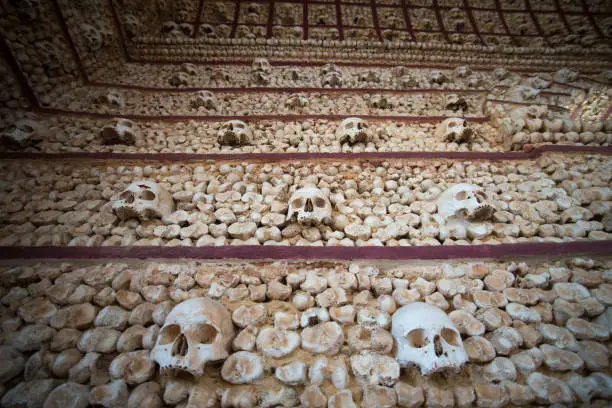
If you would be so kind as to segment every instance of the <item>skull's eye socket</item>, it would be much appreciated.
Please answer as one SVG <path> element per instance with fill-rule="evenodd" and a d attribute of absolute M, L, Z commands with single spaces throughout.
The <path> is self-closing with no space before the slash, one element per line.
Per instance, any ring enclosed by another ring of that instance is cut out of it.
<path fill-rule="evenodd" d="M 151 201 L 155 199 L 156 197 L 155 193 L 148 189 L 145 189 L 141 192 L 140 197 L 140 198 L 147 201 Z M 144 186 L 138 186 L 142 188 Z"/>
<path fill-rule="evenodd" d="M 189 335 L 196 343 L 205 344 L 209 344 L 213 342 L 217 336 L 218 330 L 214 327 L 208 324 L 197 324 L 189 327 L 187 331 Z"/>
<path fill-rule="evenodd" d="M 405 337 L 411 347 L 418 348 L 424 347 L 429 343 L 429 339 L 426 337 L 424 329 L 414 329 L 408 333 Z"/>
<path fill-rule="evenodd" d="M 180 326 L 176 325 L 169 325 L 161 329 L 158 338 L 158 342 L 160 345 L 164 345 L 172 343 L 181 333 Z"/>
<path fill-rule="evenodd" d="M 447 328 L 443 328 L 440 334 L 443 339 L 449 344 L 457 347 L 460 345 L 459 338 L 459 334 L 455 331 L 451 329 Z"/>
<path fill-rule="evenodd" d="M 299 208 L 303 206 L 304 204 L 304 200 L 302 198 L 298 198 L 294 200 L 293 201 L 291 205 L 296 208 Z"/>
<path fill-rule="evenodd" d="M 356 125 L 352 122 L 348 122 L 347 124 L 346 122 L 345 128 L 347 129 L 351 129 Z"/>
<path fill-rule="evenodd" d="M 460 200 L 464 200 L 468 199 L 468 192 L 466 191 L 461 191 L 456 194 L 455 199 Z"/>
<path fill-rule="evenodd" d="M 315 206 L 318 208 L 324 208 L 326 203 L 324 199 L 320 197 L 315 197 L 313 201 Z"/>
<path fill-rule="evenodd" d="M 133 203 L 134 201 L 134 195 L 129 191 L 125 191 L 120 195 L 120 199 L 128 203 Z"/>

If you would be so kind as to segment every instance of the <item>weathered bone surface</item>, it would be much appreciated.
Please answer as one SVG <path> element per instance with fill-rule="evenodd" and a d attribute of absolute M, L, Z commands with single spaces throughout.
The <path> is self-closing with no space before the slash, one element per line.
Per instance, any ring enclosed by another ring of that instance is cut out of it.
<path fill-rule="evenodd" d="M 174 211 L 175 205 L 172 196 L 161 186 L 154 182 L 146 180 L 140 180 L 131 184 L 120 194 L 118 199 L 113 204 L 113 212 L 121 219 L 137 218 L 144 220 L 155 218 L 161 218 L 170 214 Z"/>
<path fill-rule="evenodd" d="M 252 143 L 253 139 L 253 134 L 251 129 L 247 123 L 239 120 L 231 120 L 222 125 L 217 132 L 217 140 L 220 145 L 228 145 L 232 146 L 237 145 L 247 145 Z"/>
<path fill-rule="evenodd" d="M 120 144 L 127 145 L 142 144 L 142 135 L 140 130 L 134 122 L 130 120 L 122 118 L 117 118 L 102 128 L 100 135 L 104 144 Z"/>
<path fill-rule="evenodd" d="M 371 131 L 367 122 L 361 118 L 351 117 L 343 120 L 338 126 L 335 133 L 337 141 L 341 143 L 347 143 L 351 144 L 362 143 L 366 143 L 372 138 Z"/>
<path fill-rule="evenodd" d="M 392 328 L 392 333 L 397 345 L 396 360 L 403 366 L 415 365 L 419 367 L 422 374 L 426 375 L 445 370 L 458 371 L 468 359 L 467 354 L 464 349 L 460 334 L 451 320 L 443 311 L 430 304 L 419 302 L 415 302 L 399 308 L 393 315 Z"/>
<path fill-rule="evenodd" d="M 295 218 L 299 224 L 307 226 L 317 226 L 321 224 L 327 224 L 331 222 L 332 210 L 332 206 L 327 195 L 324 191 L 312 186 L 297 189 L 290 198 L 289 203 L 287 217 L 290 220 Z"/>
<path fill-rule="evenodd" d="M 228 357 L 230 345 L 234 335 L 234 330 L 229 311 L 223 305 L 212 299 L 204 298 L 189 299 L 175 306 L 166 318 L 164 324 L 160 330 L 155 346 L 151 351 L 151 358 L 158 363 L 163 373 L 171 373 L 175 371 L 186 371 L 196 376 L 201 376 L 207 363 L 224 360 Z M 247 364 L 237 362 L 233 365 Z"/>

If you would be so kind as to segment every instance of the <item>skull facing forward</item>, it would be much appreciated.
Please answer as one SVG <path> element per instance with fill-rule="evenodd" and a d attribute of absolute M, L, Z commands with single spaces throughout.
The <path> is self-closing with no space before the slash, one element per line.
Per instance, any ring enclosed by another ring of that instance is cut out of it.
<path fill-rule="evenodd" d="M 218 131 L 217 136 L 219 144 L 224 145 L 236 146 L 237 145 L 246 145 L 251 143 L 253 138 L 252 132 L 248 125 L 244 122 L 239 120 L 231 120 L 222 125 Z"/>
<path fill-rule="evenodd" d="M 234 336 L 234 331 L 230 312 L 220 303 L 208 298 L 203 297 L 186 300 L 175 307 L 167 316 L 165 322 L 158 335 L 156 344 L 151 353 L 151 358 L 159 364 L 161 371 L 165 375 L 179 371 L 185 371 L 195 376 L 202 376 L 205 365 L 209 362 L 223 360 L 228 357 L 230 344 Z"/>
<path fill-rule="evenodd" d="M 366 121 L 360 118 L 351 117 L 343 120 L 337 128 L 335 134 L 336 140 L 342 143 L 356 144 L 357 143 L 367 143 L 370 138 L 370 131 L 369 126 Z"/>
<path fill-rule="evenodd" d="M 488 219 L 493 215 L 494 207 L 489 203 L 486 195 L 482 190 L 475 186 L 468 184 L 462 183 L 454 186 L 444 191 L 437 199 L 438 214 L 440 214 L 445 221 L 452 219 L 460 219 L 472 221 L 484 221 Z"/>
<path fill-rule="evenodd" d="M 113 211 L 120 219 L 125 220 L 131 218 L 138 218 L 144 220 L 154 218 L 161 218 L 172 213 L 175 207 L 172 197 L 166 190 L 156 183 L 151 181 L 141 180 L 143 181 L 137 181 L 129 185 L 120 195 L 118 200 L 113 204 Z"/>
<path fill-rule="evenodd" d="M 473 130 L 467 126 L 467 120 L 460 118 L 448 118 L 439 124 L 435 131 L 435 135 L 438 140 L 442 140 L 446 142 L 452 142 L 459 143 L 471 141 L 473 136 Z"/>
<path fill-rule="evenodd" d="M 297 218 L 298 224 L 306 226 L 317 226 L 323 223 L 327 224 L 331 222 L 332 206 L 327 195 L 323 191 L 313 186 L 305 187 L 295 191 L 290 200 L 287 219 Z"/>
<path fill-rule="evenodd" d="M 402 307 L 395 312 L 392 318 L 392 335 L 396 341 L 397 345 L 396 359 L 401 367 L 416 366 L 420 368 L 421 374 L 426 375 L 441 371 L 458 371 L 467 360 L 467 354 L 463 347 L 461 336 L 452 321 L 445 312 L 427 303 L 415 302 Z"/>

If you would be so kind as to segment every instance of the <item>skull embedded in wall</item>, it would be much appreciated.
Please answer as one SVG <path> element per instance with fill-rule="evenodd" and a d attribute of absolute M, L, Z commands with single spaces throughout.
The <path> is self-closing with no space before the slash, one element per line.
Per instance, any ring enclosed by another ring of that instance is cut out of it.
<path fill-rule="evenodd" d="M 271 82 L 271 66 L 269 62 L 266 58 L 255 58 L 252 64 L 251 73 L 251 77 L 253 81 L 257 84 L 261 84 L 265 85 Z"/>
<path fill-rule="evenodd" d="M 11 149 L 20 149 L 44 138 L 48 130 L 37 120 L 25 118 L 17 121 L 8 127 L 2 134 L 1 138 L 4 145 Z"/>
<path fill-rule="evenodd" d="M 103 47 L 104 43 L 104 38 L 100 30 L 89 24 L 81 24 L 81 36 L 83 40 L 85 48 L 90 52 L 95 52 L 99 50 Z"/>
<path fill-rule="evenodd" d="M 392 319 L 392 334 L 397 344 L 396 359 L 402 367 L 413 366 L 419 367 L 422 375 L 427 375 L 442 371 L 458 371 L 467 360 L 467 354 L 463 347 L 461 336 L 452 321 L 445 312 L 430 304 L 421 302 L 415 302 L 403 306 L 394 313 Z"/>
<path fill-rule="evenodd" d="M 199 107 L 203 107 L 208 110 L 216 110 L 217 104 L 217 100 L 215 96 L 211 91 L 205 90 L 206 91 L 201 91 L 196 94 L 195 98 L 191 100 L 190 105 L 191 109 L 198 109 Z"/>
<path fill-rule="evenodd" d="M 471 70 L 468 66 L 458 66 L 454 71 L 456 76 L 460 78 L 464 78 L 471 74 L 472 71 Z"/>
<path fill-rule="evenodd" d="M 192 24 L 186 23 L 180 23 L 178 27 L 179 31 L 186 37 L 192 37 L 194 33 L 194 27 Z"/>
<path fill-rule="evenodd" d="M 464 97 L 460 96 L 456 94 L 448 94 L 446 98 L 446 109 L 455 112 L 459 111 L 464 112 L 468 112 L 468 105 Z"/>
<path fill-rule="evenodd" d="M 140 32 L 141 28 L 141 23 L 135 15 L 131 14 L 124 14 L 122 17 L 123 21 L 122 22 L 122 26 L 126 35 L 128 39 L 132 39 L 138 36 Z"/>
<path fill-rule="evenodd" d="M 475 221 L 484 221 L 490 219 L 494 211 L 494 206 L 489 202 L 485 193 L 479 188 L 473 185 L 461 183 L 445 190 L 437 199 L 437 210 L 439 215 L 446 221 L 453 219 Z"/>
<path fill-rule="evenodd" d="M 418 86 L 418 82 L 416 78 L 411 74 L 407 73 L 407 74 L 403 75 L 400 77 L 398 77 L 396 81 L 398 84 L 402 89 L 406 89 L 413 88 Z"/>
<path fill-rule="evenodd" d="M 177 305 L 166 317 L 165 322 L 158 335 L 156 344 L 151 352 L 150 357 L 159 364 L 161 372 L 165 375 L 176 372 L 185 371 L 195 376 L 201 376 L 207 363 L 224 360 L 228 357 L 230 345 L 234 335 L 234 331 L 230 312 L 220 303 L 208 298 L 203 297 L 186 300 Z"/>
<path fill-rule="evenodd" d="M 170 85 L 176 87 L 183 86 L 187 86 L 189 83 L 189 74 L 188 74 L 184 72 L 178 72 L 174 74 L 173 75 L 168 81 Z"/>
<path fill-rule="evenodd" d="M 381 78 L 380 77 L 380 73 L 377 72 L 372 70 L 367 70 L 369 71 L 363 72 L 359 75 L 359 81 L 362 82 L 372 82 L 376 83 L 380 82 Z"/>
<path fill-rule="evenodd" d="M 369 100 L 369 104 L 371 108 L 378 109 L 389 109 L 393 107 L 393 104 L 390 98 L 389 98 L 385 95 L 372 95 Z"/>
<path fill-rule="evenodd" d="M 106 105 L 116 107 L 125 107 L 124 94 L 110 90 L 106 94 L 98 96 L 94 101 L 94 103 Z"/>
<path fill-rule="evenodd" d="M 309 99 L 303 94 L 293 94 L 289 96 L 285 102 L 285 106 L 289 108 L 293 108 L 295 109 L 304 107 L 309 104 Z"/>
<path fill-rule="evenodd" d="M 223 124 L 217 132 L 217 139 L 220 145 L 228 145 L 232 146 L 252 144 L 253 136 L 251 129 L 245 122 L 238 120 L 232 120 Z"/>
<path fill-rule="evenodd" d="M 283 76 L 286 80 L 293 81 L 297 81 L 301 79 L 303 75 L 302 70 L 298 67 L 289 67 L 283 71 Z"/>
<path fill-rule="evenodd" d="M 162 218 L 170 214 L 174 211 L 175 207 L 173 199 L 169 192 L 165 190 L 161 185 L 151 181 L 144 180 L 132 182 L 119 196 L 119 199 L 113 203 L 113 211 L 120 219 L 124 220 L 132 218 L 137 218 L 144 220 L 155 218 Z"/>
<path fill-rule="evenodd" d="M 430 74 L 429 81 L 430 83 L 435 84 L 442 84 L 449 81 L 448 80 L 448 79 L 441 71 L 437 70 L 433 70 Z"/>
<path fill-rule="evenodd" d="M 331 222 L 332 210 L 332 206 L 326 193 L 314 186 L 308 186 L 303 188 L 296 190 L 291 197 L 289 203 L 289 207 L 287 215 L 287 220 L 291 220 L 295 218 L 300 225 L 309 226 L 317 226 L 321 224 L 328 224 Z"/>
<path fill-rule="evenodd" d="M 197 68 L 194 64 L 190 63 L 186 63 L 182 64 L 180 71 L 187 74 L 191 76 L 196 76 L 197 74 Z"/>
<path fill-rule="evenodd" d="M 114 144 L 133 145 L 142 140 L 142 135 L 136 124 L 130 120 L 122 118 L 117 118 L 103 128 L 100 135 L 103 143 L 111 145 Z"/>
<path fill-rule="evenodd" d="M 449 142 L 459 143 L 471 141 L 473 134 L 473 130 L 467 126 L 467 120 L 460 118 L 449 118 L 441 122 L 436 129 L 435 136 L 437 139 Z"/>
<path fill-rule="evenodd" d="M 370 131 L 369 126 L 365 120 L 355 117 L 351 117 L 343 120 L 336 129 L 335 133 L 336 139 L 341 143 L 347 143 L 351 144 L 362 143 L 367 143 L 370 138 Z"/>
<path fill-rule="evenodd" d="M 343 78 L 341 73 L 339 72 L 332 71 L 324 75 L 322 79 L 322 86 L 325 87 L 330 87 L 332 88 L 337 87 L 341 87 L 343 82 Z"/>
<path fill-rule="evenodd" d="M 182 33 L 178 25 L 178 24 L 173 21 L 166 21 L 162 23 L 161 30 L 161 34 L 168 36 L 180 36 Z"/>

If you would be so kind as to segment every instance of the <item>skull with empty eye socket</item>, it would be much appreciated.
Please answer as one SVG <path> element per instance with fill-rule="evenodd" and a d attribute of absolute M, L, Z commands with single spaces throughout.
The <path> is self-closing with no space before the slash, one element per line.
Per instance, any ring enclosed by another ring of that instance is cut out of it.
<path fill-rule="evenodd" d="M 125 220 L 131 218 L 138 218 L 144 220 L 154 218 L 161 218 L 172 213 L 175 207 L 173 199 L 169 192 L 158 184 L 151 181 L 141 180 L 130 184 L 120 195 L 118 200 L 113 203 L 113 211 L 120 219 Z"/>
<path fill-rule="evenodd" d="M 207 362 L 225 360 L 228 356 L 229 347 L 234 336 L 234 330 L 230 313 L 224 305 L 207 297 L 186 300 L 175 307 L 167 316 L 164 325 L 160 331 L 155 345 L 150 354 L 151 358 L 159 364 L 162 374 L 166 375 L 181 371 L 185 371 L 195 376 L 201 376 Z"/>
<path fill-rule="evenodd" d="M 251 143 L 253 139 L 253 135 L 251 129 L 245 122 L 238 120 L 232 120 L 223 124 L 219 129 L 217 133 L 217 139 L 220 145 L 226 145 L 234 146 L 238 145 L 247 145 Z"/>
<path fill-rule="evenodd" d="M 488 219 L 493 215 L 494 209 L 493 205 L 489 203 L 487 196 L 481 189 L 473 185 L 462 183 L 454 186 L 446 190 L 438 197 L 437 202 L 438 214 L 446 221 L 453 219 L 476 221 L 484 221 Z"/>
<path fill-rule="evenodd" d="M 344 143 L 354 144 L 359 143 L 366 143 L 369 141 L 371 134 L 368 123 L 363 119 L 355 117 L 350 117 L 343 120 L 337 128 L 335 134 L 336 138 L 341 144 Z"/>
<path fill-rule="evenodd" d="M 467 360 L 467 354 L 463 347 L 461 336 L 452 321 L 445 312 L 427 303 L 415 302 L 402 307 L 395 312 L 392 318 L 392 334 L 397 344 L 396 359 L 401 367 L 414 366 L 419 367 L 422 375 L 443 371 L 458 371 Z"/>
<path fill-rule="evenodd" d="M 438 140 L 442 140 L 446 142 L 462 143 L 463 142 L 470 142 L 474 134 L 473 130 L 467 126 L 467 120 L 460 118 L 448 118 L 439 124 L 435 132 L 435 136 Z"/>
<path fill-rule="evenodd" d="M 287 219 L 290 220 L 297 218 L 298 224 L 306 226 L 317 226 L 323 223 L 327 224 L 331 222 L 332 206 L 327 195 L 323 191 L 313 186 L 297 189 L 290 199 Z"/>

